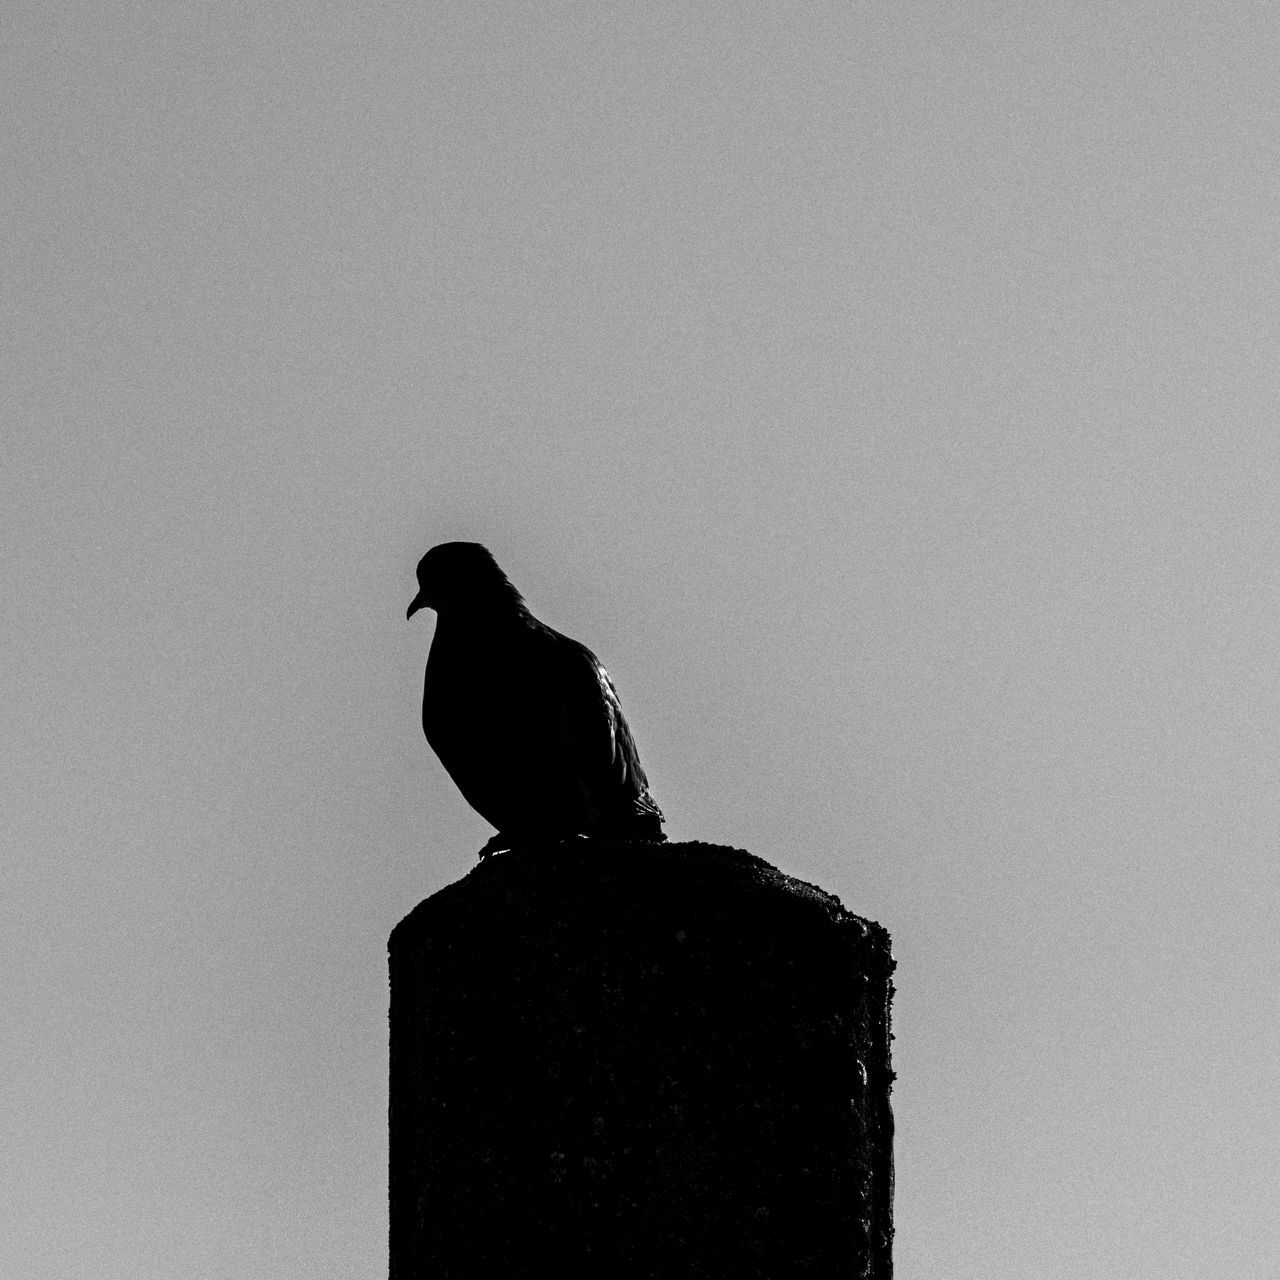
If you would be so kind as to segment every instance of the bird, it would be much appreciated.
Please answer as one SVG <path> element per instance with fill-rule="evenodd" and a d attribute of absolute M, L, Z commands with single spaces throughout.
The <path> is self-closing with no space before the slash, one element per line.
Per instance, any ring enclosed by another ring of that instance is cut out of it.
<path fill-rule="evenodd" d="M 407 608 L 406 620 L 426 606 L 438 616 L 425 670 L 422 712 L 424 736 L 465 799 L 498 832 L 479 852 L 480 859 L 527 844 L 605 837 L 665 842 L 664 815 L 652 795 L 614 685 L 601 661 L 589 648 L 538 620 L 486 547 L 474 542 L 447 542 L 431 548 L 416 565 L 418 591 Z"/>

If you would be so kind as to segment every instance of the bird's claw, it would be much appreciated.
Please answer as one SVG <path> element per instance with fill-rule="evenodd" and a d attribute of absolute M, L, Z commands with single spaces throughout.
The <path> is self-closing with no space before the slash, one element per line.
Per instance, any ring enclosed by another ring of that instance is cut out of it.
<path fill-rule="evenodd" d="M 478 858 L 482 861 L 497 853 L 509 851 L 511 843 L 499 833 L 490 839 L 481 849 L 478 854 Z"/>

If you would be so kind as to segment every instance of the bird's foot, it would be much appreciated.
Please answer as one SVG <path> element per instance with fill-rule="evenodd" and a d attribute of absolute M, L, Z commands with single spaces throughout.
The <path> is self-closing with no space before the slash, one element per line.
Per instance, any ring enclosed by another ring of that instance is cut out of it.
<path fill-rule="evenodd" d="M 546 845 L 568 845 L 593 839 L 588 833 L 576 832 L 562 835 L 527 836 L 523 838 L 498 833 L 487 842 L 478 853 L 478 858 L 482 861 L 496 854 L 513 851 L 519 843 Z"/>
<path fill-rule="evenodd" d="M 478 858 L 482 861 L 497 853 L 509 851 L 512 846 L 511 840 L 499 832 L 485 844 L 478 853 Z"/>

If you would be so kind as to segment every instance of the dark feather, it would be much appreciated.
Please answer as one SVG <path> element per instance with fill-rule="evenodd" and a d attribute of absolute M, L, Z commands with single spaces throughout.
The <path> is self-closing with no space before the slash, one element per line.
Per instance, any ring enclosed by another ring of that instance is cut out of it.
<path fill-rule="evenodd" d="M 537 620 L 485 550 L 476 544 L 444 544 L 425 555 L 417 570 L 421 589 L 411 611 L 423 604 L 436 609 L 439 618 L 426 669 L 422 719 L 426 738 L 468 802 L 500 832 L 502 843 L 586 835 L 662 839 L 663 815 L 652 796 L 615 688 L 602 664 L 588 648 Z"/>

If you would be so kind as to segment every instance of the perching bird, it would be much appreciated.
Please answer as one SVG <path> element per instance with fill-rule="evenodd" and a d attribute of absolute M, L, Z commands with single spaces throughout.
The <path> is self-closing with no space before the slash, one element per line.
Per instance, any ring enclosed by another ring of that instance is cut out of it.
<path fill-rule="evenodd" d="M 481 858 L 525 841 L 601 836 L 662 841 L 663 814 L 653 799 L 614 686 L 602 664 L 588 648 L 537 620 L 486 548 L 476 543 L 452 542 L 433 547 L 417 564 L 418 593 L 408 607 L 407 618 L 426 605 L 439 615 L 425 673 L 422 720 L 425 737 L 468 802 L 499 831 L 480 852 Z"/>

